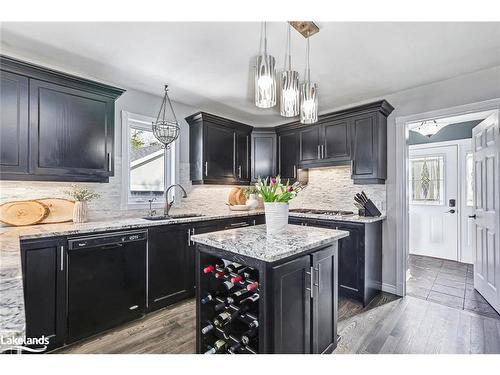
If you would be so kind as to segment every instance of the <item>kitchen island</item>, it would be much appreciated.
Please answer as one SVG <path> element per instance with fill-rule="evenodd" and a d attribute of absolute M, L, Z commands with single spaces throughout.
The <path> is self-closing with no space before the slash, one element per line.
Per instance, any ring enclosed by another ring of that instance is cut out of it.
<path fill-rule="evenodd" d="M 345 231 L 288 224 L 286 231 L 276 235 L 266 235 L 265 224 L 191 236 L 191 241 L 196 242 L 197 353 L 330 353 L 335 349 L 337 341 L 337 286 L 338 240 L 350 234 Z"/>

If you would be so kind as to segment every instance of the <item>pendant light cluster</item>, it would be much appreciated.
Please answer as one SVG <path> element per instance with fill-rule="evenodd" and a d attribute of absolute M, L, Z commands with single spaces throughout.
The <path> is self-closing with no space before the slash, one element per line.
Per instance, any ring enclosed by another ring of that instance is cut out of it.
<path fill-rule="evenodd" d="M 305 80 L 299 85 L 299 73 L 292 69 L 291 56 L 291 26 L 289 22 L 287 29 L 287 34 L 285 60 L 284 69 L 279 75 L 279 88 L 280 94 L 279 103 L 280 115 L 284 117 L 295 117 L 300 115 L 300 122 L 304 124 L 312 124 L 318 121 L 318 105 L 317 84 L 311 82 L 310 75 L 310 44 L 309 42 L 310 32 L 304 33 L 299 30 L 306 39 L 306 59 Z M 255 82 L 255 103 L 258 108 L 270 108 L 276 105 L 277 88 L 275 58 L 267 53 L 267 26 L 264 21 L 262 34 L 264 49 L 260 51 L 256 61 Z"/>

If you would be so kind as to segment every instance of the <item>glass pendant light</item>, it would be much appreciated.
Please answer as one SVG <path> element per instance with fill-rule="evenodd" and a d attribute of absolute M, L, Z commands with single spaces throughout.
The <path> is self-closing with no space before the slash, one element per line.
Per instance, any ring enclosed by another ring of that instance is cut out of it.
<path fill-rule="evenodd" d="M 300 89 L 300 123 L 307 124 L 312 124 L 318 122 L 318 108 L 317 83 L 311 83 L 310 76 L 310 63 L 309 58 L 310 52 L 309 35 L 307 38 L 306 63 L 306 74 L 305 81 L 301 84 Z"/>
<path fill-rule="evenodd" d="M 299 75 L 297 71 L 292 70 L 291 65 L 291 27 L 288 23 L 287 36 L 287 44 L 285 58 L 285 66 L 284 70 L 281 74 L 281 79 L 280 114 L 284 117 L 293 117 L 299 115 Z"/>
<path fill-rule="evenodd" d="M 255 103 L 258 108 L 270 108 L 276 105 L 276 77 L 275 58 L 267 54 L 267 26 L 264 21 L 264 51 L 261 50 L 256 62 L 255 81 Z"/>

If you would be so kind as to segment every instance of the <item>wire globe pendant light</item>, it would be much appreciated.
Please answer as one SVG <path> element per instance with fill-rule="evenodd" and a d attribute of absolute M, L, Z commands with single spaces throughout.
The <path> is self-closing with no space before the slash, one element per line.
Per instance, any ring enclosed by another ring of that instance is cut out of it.
<path fill-rule="evenodd" d="M 156 121 L 152 123 L 152 128 L 154 136 L 168 149 L 171 143 L 175 141 L 179 136 L 180 131 L 180 127 L 171 103 L 170 99 L 168 95 L 168 85 L 165 85 L 164 89 L 165 91 L 164 95 Z M 169 120 L 167 116 L 167 100 L 173 119 Z"/>
<path fill-rule="evenodd" d="M 291 65 L 291 27 L 288 23 L 287 32 L 287 42 L 285 58 L 285 66 L 284 70 L 281 74 L 280 111 L 280 115 L 284 117 L 296 117 L 299 113 L 299 75 L 297 71 L 292 70 Z"/>
<path fill-rule="evenodd" d="M 307 37 L 306 58 L 306 68 L 305 81 L 301 84 L 300 89 L 300 123 L 305 124 L 312 124 L 318 122 L 318 106 L 317 83 L 311 83 L 310 74 L 310 63 L 309 59 L 310 51 L 310 47 L 309 36 Z"/>
<path fill-rule="evenodd" d="M 264 51 L 261 50 L 256 60 L 255 81 L 255 105 L 260 108 L 270 108 L 276 106 L 276 77 L 275 58 L 272 56 L 267 54 L 267 26 L 265 21 L 263 25 L 264 31 Z M 261 47 L 262 49 L 262 42 Z"/>

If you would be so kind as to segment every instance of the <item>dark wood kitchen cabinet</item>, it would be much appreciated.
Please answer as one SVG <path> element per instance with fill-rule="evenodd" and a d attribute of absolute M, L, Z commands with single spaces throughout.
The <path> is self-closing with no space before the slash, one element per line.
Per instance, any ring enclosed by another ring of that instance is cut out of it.
<path fill-rule="evenodd" d="M 252 158 L 251 167 L 251 181 L 255 182 L 259 177 L 263 178 L 275 176 L 276 172 L 277 163 L 276 159 L 277 155 L 277 141 L 276 132 L 272 129 L 263 128 L 259 129 L 254 129 L 251 135 L 251 154 Z"/>
<path fill-rule="evenodd" d="M 26 337 L 33 338 L 39 338 L 43 335 L 49 339 L 48 350 L 58 347 L 63 345 L 66 337 L 66 256 L 65 251 L 66 241 L 62 238 L 53 238 L 43 240 L 21 241 L 21 249 L 26 327 Z"/>
<path fill-rule="evenodd" d="M 380 292 L 382 285 L 382 221 L 370 223 L 360 223 L 341 221 L 290 217 L 289 222 L 292 224 L 313 226 L 344 230 L 349 232 L 349 236 L 339 240 L 338 263 L 338 290 L 340 295 L 356 299 L 362 302 L 365 306 Z"/>
<path fill-rule="evenodd" d="M 204 112 L 200 112 L 185 118 L 190 126 L 190 175 L 193 184 L 248 184 L 250 180 L 250 135 L 253 127 Z"/>
<path fill-rule="evenodd" d="M 295 181 L 298 177 L 298 130 L 289 130 L 277 133 L 278 141 L 278 173 L 282 179 L 290 179 L 290 181 Z"/>
<path fill-rule="evenodd" d="M 153 311 L 181 300 L 193 295 L 193 284 L 189 270 L 193 263 L 191 259 L 189 249 L 190 243 L 191 227 L 183 224 L 181 225 L 168 225 L 150 228 L 148 231 L 148 311 Z"/>
<path fill-rule="evenodd" d="M 328 121 L 322 124 L 323 141 L 322 146 L 323 147 L 322 154 L 322 160 L 325 162 L 340 162 L 349 161 L 351 157 L 351 146 L 350 123 L 347 119 Z"/>
<path fill-rule="evenodd" d="M 3 180 L 5 176 L 25 175 L 29 174 L 28 147 L 29 117 L 29 105 L 28 78 L 20 75 L 1 71 L 0 96 L 0 173 Z"/>
<path fill-rule="evenodd" d="M 335 349 L 337 340 L 337 249 L 334 245 L 293 260 L 273 268 L 273 291 L 274 353 L 311 353 L 315 354 L 330 353 Z"/>
<path fill-rule="evenodd" d="M 387 174 L 387 131 L 386 116 L 377 111 L 358 115 L 351 118 L 352 154 L 352 179 L 358 184 L 376 184 L 385 182 Z"/>
<path fill-rule="evenodd" d="M 1 121 L 2 137 L 7 142 L 17 140 L 16 144 L 4 148 L 2 139 L 1 178 L 15 180 L 74 181 L 107 182 L 114 173 L 114 103 L 124 90 L 62 73 L 7 57 L 0 56 L 1 67 L 2 89 L 1 93 L 2 113 Z"/>
<path fill-rule="evenodd" d="M 321 126 L 313 126 L 302 129 L 299 130 L 299 164 L 303 167 L 312 164 L 316 163 L 321 160 L 321 152 L 322 130 Z"/>

